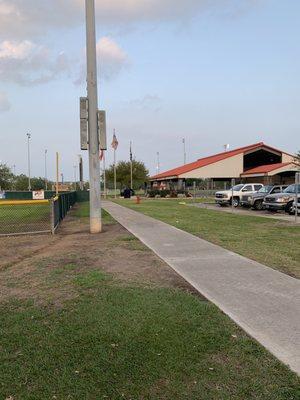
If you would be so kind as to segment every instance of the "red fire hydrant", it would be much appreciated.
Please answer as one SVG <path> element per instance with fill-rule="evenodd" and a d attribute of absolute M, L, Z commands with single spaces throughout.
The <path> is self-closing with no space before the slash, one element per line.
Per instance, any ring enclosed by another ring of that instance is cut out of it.
<path fill-rule="evenodd" d="M 140 196 L 136 196 L 135 204 L 136 202 L 136 204 L 140 204 L 141 200 Z"/>

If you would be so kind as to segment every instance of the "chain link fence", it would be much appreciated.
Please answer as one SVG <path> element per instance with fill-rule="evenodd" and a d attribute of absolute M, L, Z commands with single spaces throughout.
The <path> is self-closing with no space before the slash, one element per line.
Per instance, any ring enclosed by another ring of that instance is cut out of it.
<path fill-rule="evenodd" d="M 61 221 L 63 220 L 69 211 L 74 205 L 76 201 L 76 192 L 71 192 L 58 195 L 57 197 L 47 200 L 0 200 L 0 236 L 45 233 L 52 233 L 54 234 Z"/>

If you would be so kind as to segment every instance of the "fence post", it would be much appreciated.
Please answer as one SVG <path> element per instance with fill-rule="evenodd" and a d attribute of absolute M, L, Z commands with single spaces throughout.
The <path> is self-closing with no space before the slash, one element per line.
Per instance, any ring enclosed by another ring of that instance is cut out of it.
<path fill-rule="evenodd" d="M 55 214 L 54 205 L 55 201 L 56 200 L 52 199 L 50 201 L 50 216 L 51 232 L 54 236 L 55 232 Z"/>

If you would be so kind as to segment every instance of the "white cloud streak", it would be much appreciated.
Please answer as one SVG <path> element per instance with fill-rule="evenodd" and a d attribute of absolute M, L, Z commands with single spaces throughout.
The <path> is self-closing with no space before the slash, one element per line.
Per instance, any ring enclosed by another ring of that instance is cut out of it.
<path fill-rule="evenodd" d="M 264 0 L 96 0 L 97 14 L 97 20 L 101 25 L 116 30 L 128 25 L 136 25 L 142 22 L 155 22 L 171 21 L 184 22 L 202 12 L 207 12 L 236 15 L 237 11 L 242 11 Z M 38 0 L 38 5 L 36 0 L 0 0 L 0 38 L 5 39 L 17 39 L 33 37 L 37 35 L 45 35 L 50 29 L 68 29 L 79 25 L 84 22 L 84 0 Z"/>
<path fill-rule="evenodd" d="M 112 38 L 108 37 L 102 37 L 97 43 L 97 59 L 98 63 L 99 75 L 104 80 L 108 81 L 114 78 L 125 68 L 129 65 L 129 59 L 126 53 Z M 75 84 L 81 84 L 85 81 L 86 73 L 85 61 L 81 62 L 79 77 L 76 79 Z"/>
<path fill-rule="evenodd" d="M 61 53 L 53 57 L 49 49 L 43 46 L 38 45 L 28 40 L 22 41 L 4 41 L 0 43 L 0 80 L 4 82 L 13 82 L 25 86 L 46 83 L 69 71 L 69 63 L 65 54 Z"/>

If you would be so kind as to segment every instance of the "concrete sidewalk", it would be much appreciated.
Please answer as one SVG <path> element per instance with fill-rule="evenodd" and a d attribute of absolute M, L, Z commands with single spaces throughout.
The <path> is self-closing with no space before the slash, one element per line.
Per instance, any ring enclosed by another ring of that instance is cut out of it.
<path fill-rule="evenodd" d="M 300 281 L 263 265 L 233 253 L 162 222 L 111 202 L 104 202 L 104 207 L 117 221 L 138 238 L 208 299 L 214 303 L 249 334 L 257 340 L 279 359 L 300 375 Z"/>

